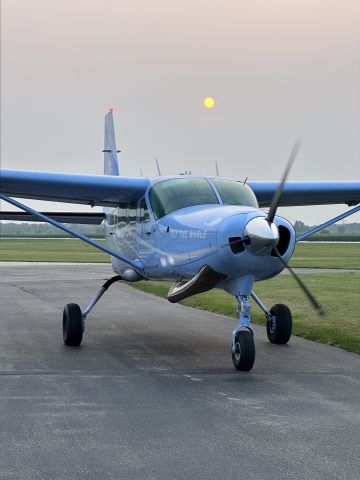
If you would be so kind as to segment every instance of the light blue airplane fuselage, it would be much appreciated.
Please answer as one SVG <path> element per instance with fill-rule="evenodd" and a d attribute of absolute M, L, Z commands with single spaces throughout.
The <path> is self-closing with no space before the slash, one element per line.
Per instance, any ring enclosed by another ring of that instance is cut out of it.
<path fill-rule="evenodd" d="M 153 185 L 169 178 L 157 177 L 144 195 L 149 213 L 147 221 L 141 221 L 140 205 L 141 199 L 137 202 L 135 211 L 134 204 L 127 211 L 126 222 L 123 214 L 124 208 L 106 210 L 106 237 L 111 247 L 125 256 L 141 262 L 146 277 L 156 279 L 180 280 L 193 278 L 205 264 L 228 278 L 218 286 L 226 288 L 226 283 L 243 276 L 251 276 L 253 281 L 261 280 L 273 277 L 282 271 L 284 266 L 275 255 L 256 256 L 245 248 L 240 252 L 234 253 L 229 244 L 229 238 L 243 238 L 244 230 L 249 221 L 257 217 L 265 218 L 266 214 L 263 210 L 248 206 L 215 204 L 205 205 L 197 205 L 179 209 L 157 220 L 154 216 L 149 198 L 149 191 Z M 295 248 L 295 233 L 291 223 L 277 215 L 273 223 L 289 232 L 289 238 L 285 249 L 282 253 L 283 260 L 288 263 Z M 113 257 L 112 262 L 115 271 L 122 275 L 130 266 Z"/>

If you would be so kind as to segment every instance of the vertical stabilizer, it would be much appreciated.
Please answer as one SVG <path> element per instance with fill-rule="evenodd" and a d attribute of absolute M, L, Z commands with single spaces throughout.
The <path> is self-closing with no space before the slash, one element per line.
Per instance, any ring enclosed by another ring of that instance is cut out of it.
<path fill-rule="evenodd" d="M 105 116 L 105 125 L 104 148 L 104 175 L 119 175 L 119 171 L 116 146 L 114 126 L 113 117 L 113 110 L 111 109 Z"/>

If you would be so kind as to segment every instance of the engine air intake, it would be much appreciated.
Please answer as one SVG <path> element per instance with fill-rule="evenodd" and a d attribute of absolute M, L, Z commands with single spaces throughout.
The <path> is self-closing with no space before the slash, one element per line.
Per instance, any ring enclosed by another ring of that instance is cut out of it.
<path fill-rule="evenodd" d="M 233 253 L 236 254 L 243 252 L 245 249 L 242 238 L 240 237 L 230 237 L 229 240 L 229 245 Z"/>
<path fill-rule="evenodd" d="M 291 233 L 290 233 L 289 229 L 281 225 L 279 227 L 278 225 L 279 236 L 279 240 L 276 246 L 277 250 L 282 257 L 286 252 L 289 246 L 290 241 L 291 237 Z M 277 257 L 277 256 L 274 250 L 273 250 L 271 254 L 273 257 Z"/>

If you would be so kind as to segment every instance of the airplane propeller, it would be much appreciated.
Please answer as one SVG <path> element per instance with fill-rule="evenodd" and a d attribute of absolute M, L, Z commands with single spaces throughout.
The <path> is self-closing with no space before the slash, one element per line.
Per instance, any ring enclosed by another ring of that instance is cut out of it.
<path fill-rule="evenodd" d="M 280 261 L 293 277 L 311 304 L 319 315 L 323 315 L 325 312 L 322 306 L 291 267 L 286 263 L 277 249 L 277 245 L 279 237 L 276 231 L 276 227 L 273 222 L 288 176 L 293 165 L 302 143 L 301 139 L 297 138 L 294 144 L 287 162 L 286 167 L 278 187 L 274 195 L 266 218 L 257 218 L 249 222 L 246 229 L 244 238 L 235 237 L 230 239 L 229 243 L 223 246 L 229 245 L 232 248 L 238 248 L 245 249 L 245 245 L 257 255 L 266 255 L 270 250 L 278 257 Z"/>
<path fill-rule="evenodd" d="M 273 222 L 287 178 L 303 141 L 299 138 L 297 138 L 294 144 L 288 160 L 280 183 L 274 195 L 266 218 L 267 224 L 261 218 L 252 222 L 257 224 L 251 226 L 256 228 L 249 229 L 253 230 L 252 234 L 246 234 L 244 238 L 233 238 L 229 243 L 223 246 L 233 246 L 238 245 L 243 247 L 246 245 L 250 245 L 253 243 L 260 243 L 266 241 L 267 244 L 263 250 L 266 254 L 266 250 L 276 245 L 278 238 L 275 231 L 274 232 Z M 272 241 L 274 245 L 270 245 Z M 247 179 L 243 182 L 245 183 Z"/>
<path fill-rule="evenodd" d="M 280 183 L 277 190 L 274 195 L 266 219 L 271 225 L 273 221 L 286 183 L 287 178 L 294 163 L 296 157 L 302 144 L 302 140 L 298 137 L 294 144 L 291 152 L 284 172 Z M 311 304 L 320 316 L 326 313 L 321 305 L 295 272 L 282 258 L 276 246 L 274 246 L 273 251 L 279 259 L 280 261 L 293 277 L 308 299 Z"/>
<path fill-rule="evenodd" d="M 298 137 L 295 142 L 291 152 L 282 178 L 277 190 L 274 195 L 268 213 L 267 219 L 269 223 L 272 223 L 274 219 L 280 200 L 281 196 L 283 192 L 286 181 L 292 166 L 302 144 L 302 140 Z"/>
<path fill-rule="evenodd" d="M 293 277 L 306 296 L 313 307 L 319 315 L 324 315 L 325 311 L 321 304 L 319 303 L 315 297 L 306 286 L 300 278 L 295 272 L 283 259 L 278 251 L 276 247 L 274 247 L 274 251 L 276 255 L 279 259 L 280 261 Z"/>

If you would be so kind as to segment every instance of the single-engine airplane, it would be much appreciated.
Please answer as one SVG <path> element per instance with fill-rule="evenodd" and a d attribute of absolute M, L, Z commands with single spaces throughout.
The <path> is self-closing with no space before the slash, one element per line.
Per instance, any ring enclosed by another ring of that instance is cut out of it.
<path fill-rule="evenodd" d="M 105 283 L 95 297 L 83 311 L 74 302 L 65 306 L 63 316 L 63 340 L 66 345 L 77 346 L 82 342 L 86 319 L 105 291 L 116 281 L 134 282 L 145 279 L 161 279 L 175 281 L 168 293 L 168 300 L 174 303 L 190 296 L 216 288 L 222 288 L 237 299 L 239 321 L 232 334 L 231 349 L 233 364 L 238 371 L 249 371 L 253 367 L 255 356 L 254 336 L 250 321 L 250 297 L 265 313 L 269 342 L 282 345 L 289 341 L 292 329 L 292 315 L 287 305 L 277 304 L 268 310 L 252 289 L 255 282 L 271 278 L 288 268 L 314 307 L 321 314 L 322 308 L 297 275 L 288 265 L 297 242 L 360 210 L 360 181 L 329 182 L 287 182 L 287 176 L 300 146 L 300 141 L 295 142 L 281 182 L 238 181 L 238 179 L 213 176 L 182 175 L 132 178 L 119 175 L 112 108 L 105 118 L 104 175 L 86 175 L 0 169 L 0 199 L 19 208 L 22 212 L 0 212 L 0 219 L 47 222 L 111 255 L 113 271 L 117 274 Z M 278 206 L 334 204 L 345 203 L 351 208 L 342 214 L 299 236 L 290 222 L 276 214 Z M 20 202 L 13 197 L 106 207 L 103 213 L 63 213 L 39 212 Z M 72 223 L 105 224 L 107 247 L 59 222 Z"/>

